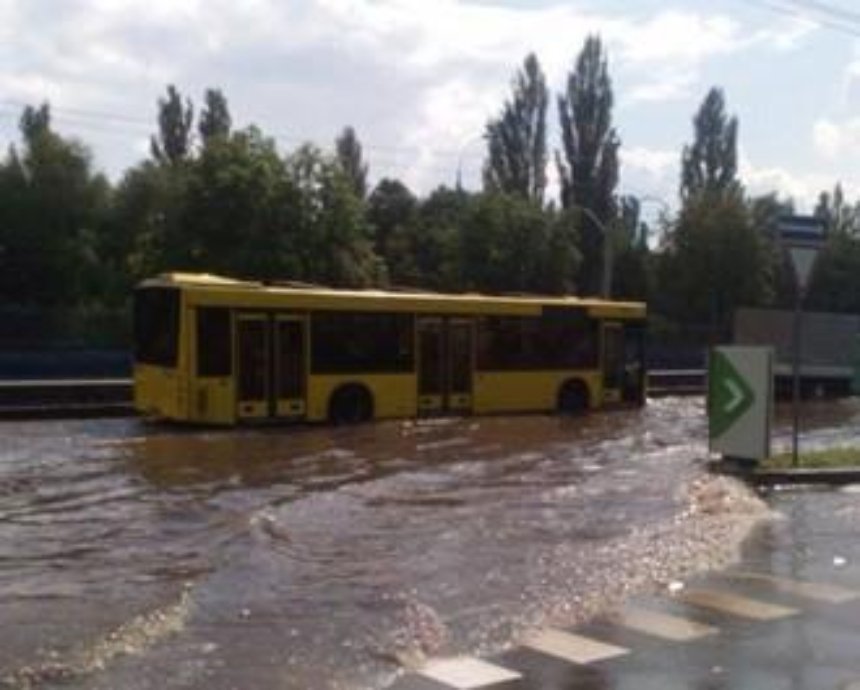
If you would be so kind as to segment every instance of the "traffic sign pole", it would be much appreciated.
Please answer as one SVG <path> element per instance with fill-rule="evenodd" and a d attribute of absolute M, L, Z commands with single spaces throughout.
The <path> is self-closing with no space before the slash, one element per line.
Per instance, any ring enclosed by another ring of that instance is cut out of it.
<path fill-rule="evenodd" d="M 790 216 L 779 219 L 779 230 L 783 245 L 788 250 L 795 272 L 795 308 L 793 330 L 793 343 L 792 462 L 796 468 L 799 464 L 799 435 L 801 386 L 800 369 L 801 365 L 803 312 L 802 305 L 808 281 L 818 253 L 824 242 L 825 227 L 822 219 L 815 217 Z"/>
<path fill-rule="evenodd" d="M 793 387 L 792 416 L 793 420 L 792 429 L 792 463 L 795 468 L 799 465 L 799 413 L 801 388 L 800 383 L 800 369 L 802 342 L 802 310 L 803 290 L 798 283 L 796 288 L 794 322 L 793 327 Z"/>

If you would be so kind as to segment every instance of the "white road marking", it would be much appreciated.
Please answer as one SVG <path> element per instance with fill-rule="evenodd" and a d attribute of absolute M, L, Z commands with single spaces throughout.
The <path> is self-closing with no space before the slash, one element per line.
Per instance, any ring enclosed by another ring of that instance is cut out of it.
<path fill-rule="evenodd" d="M 843 603 L 855 600 L 860 596 L 860 592 L 829 584 L 801 581 L 750 572 L 728 573 L 729 578 L 742 579 L 765 583 L 771 586 L 776 590 L 784 592 L 813 600 L 831 603 Z"/>
<path fill-rule="evenodd" d="M 720 632 L 717 628 L 682 617 L 635 607 L 629 607 L 622 610 L 615 622 L 622 626 L 649 635 L 671 641 L 680 642 L 699 639 Z"/>
<path fill-rule="evenodd" d="M 797 609 L 760 601 L 755 599 L 730 593 L 712 590 L 695 589 L 682 592 L 676 598 L 684 602 L 736 616 L 756 620 L 772 620 L 791 616 L 798 613 Z"/>
<path fill-rule="evenodd" d="M 430 660 L 418 673 L 433 680 L 447 685 L 458 690 L 470 690 L 508 681 L 521 679 L 521 673 L 472 657 L 453 657 Z"/>
<path fill-rule="evenodd" d="M 523 642 L 522 646 L 578 664 L 586 664 L 623 655 L 629 653 L 627 649 L 582 636 L 554 629 L 546 629 L 529 634 Z"/>

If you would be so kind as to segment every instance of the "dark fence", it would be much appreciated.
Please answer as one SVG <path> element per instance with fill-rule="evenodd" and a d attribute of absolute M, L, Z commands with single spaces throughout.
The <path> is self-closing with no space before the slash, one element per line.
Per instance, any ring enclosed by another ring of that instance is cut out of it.
<path fill-rule="evenodd" d="M 36 348 L 61 349 L 90 348 L 128 348 L 131 342 L 131 308 L 80 307 L 76 308 L 44 308 L 1 306 L 0 311 L 0 351 L 25 350 Z"/>
<path fill-rule="evenodd" d="M 702 369 L 706 367 L 707 352 L 714 338 L 711 328 L 703 324 L 680 324 L 666 319 L 658 314 L 652 314 L 649 318 L 647 358 L 647 367 L 652 370 L 693 369 Z"/>
<path fill-rule="evenodd" d="M 0 308 L 0 378 L 9 379 L 126 377 L 130 375 L 131 316 L 129 308 L 107 308 L 42 309 L 8 306 Z"/>

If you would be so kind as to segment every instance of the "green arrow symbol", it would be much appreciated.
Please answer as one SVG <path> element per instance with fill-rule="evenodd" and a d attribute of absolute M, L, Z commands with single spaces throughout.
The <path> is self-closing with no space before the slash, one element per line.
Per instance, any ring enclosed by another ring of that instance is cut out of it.
<path fill-rule="evenodd" d="M 709 396 L 708 403 L 711 435 L 712 439 L 721 436 L 727 431 L 748 411 L 755 401 L 755 396 L 749 385 L 738 372 L 728 357 L 720 352 L 713 352 L 710 361 L 709 384 Z"/>

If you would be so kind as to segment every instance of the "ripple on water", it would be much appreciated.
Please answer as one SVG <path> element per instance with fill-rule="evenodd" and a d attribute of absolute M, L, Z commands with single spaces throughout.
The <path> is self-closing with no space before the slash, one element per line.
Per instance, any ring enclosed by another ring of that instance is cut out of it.
<path fill-rule="evenodd" d="M 65 655 L 50 651 L 45 654 L 47 658 L 19 668 L 4 676 L 0 676 L 0 685 L 25 690 L 42 686 L 47 683 L 69 683 L 103 670 L 116 657 L 143 654 L 149 647 L 182 630 L 191 610 L 192 603 L 191 588 L 186 586 L 175 603 L 135 617 L 91 643 L 84 643 Z"/>
<path fill-rule="evenodd" d="M 328 688 L 351 682 L 378 687 L 404 664 L 430 653 L 493 651 L 513 643 L 524 628 L 551 620 L 574 621 L 636 587 L 672 580 L 707 563 L 703 553 L 725 548 L 736 534 L 731 516 L 742 505 L 709 488 L 694 500 L 689 488 L 702 472 L 692 461 L 705 451 L 700 402 L 660 400 L 641 410 L 574 420 L 539 416 L 377 424 L 355 429 L 306 429 L 177 433 L 123 422 L 30 429 L 36 450 L 19 443 L 11 455 L 0 445 L 0 490 L 13 499 L 0 507 L 33 524 L 0 521 L 0 607 L 13 607 L 37 647 L 54 638 L 66 665 L 96 669 L 75 651 L 79 639 L 96 640 L 100 687 L 163 687 L 173 669 L 203 667 L 208 689 L 235 687 Z M 132 622 L 152 599 L 169 602 L 181 577 L 195 579 L 193 617 L 185 609 L 180 626 L 162 628 L 174 642 L 161 646 L 153 635 L 118 668 L 126 634 L 109 646 L 110 631 L 122 629 L 95 613 L 111 606 L 133 611 Z M 54 618 L 40 626 L 37 604 L 13 583 L 35 575 L 39 591 L 75 594 L 56 602 Z M 76 623 L 66 629 L 56 624 L 62 614 Z"/>

